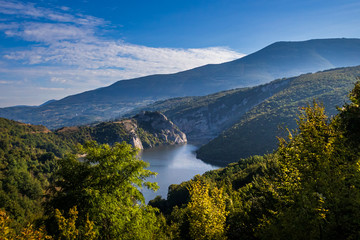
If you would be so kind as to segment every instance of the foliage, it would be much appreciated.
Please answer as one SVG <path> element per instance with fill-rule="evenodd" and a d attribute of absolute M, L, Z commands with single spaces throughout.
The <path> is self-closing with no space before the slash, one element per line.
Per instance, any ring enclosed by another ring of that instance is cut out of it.
<path fill-rule="evenodd" d="M 349 68 L 342 68 L 310 74 L 305 74 L 297 77 L 286 79 L 290 82 L 285 88 L 253 106 L 242 116 L 235 121 L 232 126 L 227 129 L 214 139 L 207 144 L 201 147 L 197 152 L 199 158 L 209 162 L 215 162 L 220 160 L 224 163 L 229 163 L 239 159 L 248 157 L 256 154 L 261 155 L 269 153 L 277 149 L 277 141 L 276 136 L 286 137 L 286 133 L 285 128 L 292 129 L 296 128 L 296 117 L 300 107 L 306 107 L 308 103 L 315 99 L 320 102 L 323 102 L 328 115 L 332 116 L 337 114 L 335 106 L 342 106 L 346 100 L 347 93 L 352 89 L 353 85 L 356 81 L 356 77 L 360 75 L 360 67 L 353 67 Z M 243 100 L 238 99 L 238 104 Z"/>
<path fill-rule="evenodd" d="M 34 229 L 34 227 L 30 224 L 29 224 L 25 227 L 18 233 L 16 232 L 12 225 L 13 220 L 8 216 L 6 212 L 0 209 L 0 239 L 5 240 L 10 240 L 14 239 L 21 240 L 31 240 L 48 239 L 52 239 L 52 237 L 47 235 L 44 229 L 40 228 L 39 230 Z"/>
<path fill-rule="evenodd" d="M 261 218 L 262 225 L 259 231 L 261 237 L 267 239 L 316 239 L 337 239 L 358 238 L 359 236 L 357 232 L 360 226 L 356 220 L 359 216 L 360 198 L 359 185 L 360 176 L 358 170 L 358 158 L 348 146 L 342 132 L 337 127 L 336 121 L 329 122 L 322 107 L 315 103 L 312 107 L 306 107 L 298 122 L 299 132 L 293 135 L 289 134 L 289 141 L 281 139 L 278 151 L 278 170 L 277 174 L 268 174 L 258 180 L 258 186 L 261 191 L 270 195 L 273 207 L 267 210 L 271 210 L 273 214 Z"/>
<path fill-rule="evenodd" d="M 0 217 L 0 239 L 51 239 L 40 225 L 46 220 L 48 232 L 59 239 L 281 239 L 360 239 L 360 233 L 360 121 L 360 81 L 350 93 L 350 102 L 339 108 L 339 114 L 331 118 L 327 117 L 324 106 L 315 102 L 302 109 L 297 121 L 297 130 L 288 131 L 288 137 L 279 137 L 279 146 L 274 153 L 261 156 L 253 156 L 214 171 L 210 171 L 187 182 L 170 186 L 167 200 L 156 197 L 147 207 L 140 190 L 143 186 L 154 190 L 158 186 L 145 180 L 156 174 L 146 169 L 147 164 L 137 158 L 137 150 L 125 143 L 115 143 L 112 147 L 106 144 L 100 145 L 95 142 L 87 142 L 83 145 L 79 145 L 77 153 L 62 157 L 62 151 L 72 149 L 55 134 L 40 126 L 23 125 L 15 122 L 0 119 L 0 188 L 0 202 L 1 206 Z M 47 196 L 45 210 L 42 205 L 45 188 Z"/>
<path fill-rule="evenodd" d="M 188 210 L 189 218 L 189 229 L 190 235 L 192 239 L 226 239 L 225 234 L 225 224 L 227 213 L 225 209 L 225 198 L 223 194 L 223 190 L 216 188 L 212 189 L 211 194 L 209 194 L 209 184 L 200 180 L 192 182 L 189 188 L 191 199 L 187 206 Z"/>
<path fill-rule="evenodd" d="M 78 217 L 78 213 L 76 205 L 69 210 L 68 216 L 69 215 L 68 219 L 65 218 L 61 212 L 57 209 L 55 209 L 55 217 L 57 221 L 59 230 L 59 239 L 67 240 L 78 239 L 82 239 L 91 240 L 96 239 L 97 235 L 97 233 L 94 228 L 94 222 L 90 221 L 88 216 L 86 217 L 85 226 L 80 226 L 79 229 L 76 226 L 76 221 Z"/>
<path fill-rule="evenodd" d="M 360 142 L 359 138 L 360 132 L 360 114 L 359 110 L 360 104 L 360 77 L 357 77 L 358 81 L 349 95 L 350 103 L 346 103 L 342 108 L 338 108 L 339 114 L 336 120 L 339 122 L 340 127 L 344 133 L 349 140 L 347 143 L 349 144 L 358 151 L 360 150 Z"/>
<path fill-rule="evenodd" d="M 156 174 L 143 168 L 148 164 L 136 158 L 137 150 L 125 143 L 118 143 L 111 147 L 107 144 L 99 145 L 94 142 L 89 142 L 84 145 L 79 147 L 79 152 L 82 156 L 80 161 L 76 155 L 70 155 L 60 161 L 55 183 L 51 189 L 51 195 L 48 204 L 49 208 L 57 208 L 63 211 L 67 211 L 75 204 L 78 208 L 80 225 L 84 225 L 87 215 L 95 224 L 96 228 L 99 232 L 99 239 L 115 239 L 120 237 L 123 239 L 154 239 L 159 233 L 162 226 L 161 219 L 157 217 L 156 210 L 149 206 L 144 205 L 144 198 L 138 188 L 145 187 L 152 189 L 157 189 L 156 183 L 144 182 L 144 179 Z"/>
<path fill-rule="evenodd" d="M 273 153 L 262 157 L 256 156 L 241 160 L 237 163 L 233 163 L 224 168 L 208 172 L 196 180 L 210 184 L 209 190 L 221 187 L 228 197 L 226 201 L 226 209 L 229 213 L 226 218 L 227 239 L 358 239 L 360 235 L 360 200 L 359 141 L 360 131 L 357 131 L 360 108 L 359 104 L 360 100 L 359 93 L 360 83 L 357 83 L 350 95 L 351 103 L 345 104 L 343 108 L 339 108 L 339 114 L 330 119 L 326 116 L 324 107 L 314 101 L 313 105 L 303 108 L 297 122 L 298 126 L 297 130 L 289 132 L 288 138 L 280 138 L 279 148 Z M 169 222 L 177 229 L 178 239 L 191 239 L 190 232 L 191 221 L 197 221 L 194 216 L 187 219 L 183 216 L 190 216 L 187 200 L 183 200 L 183 204 L 178 204 L 167 217 Z M 184 187 L 189 187 L 190 181 L 172 188 L 171 195 L 181 194 L 185 197 Z M 163 206 L 171 206 L 169 200 L 161 202 Z M 195 203 L 200 204 L 205 197 L 200 197 Z M 206 211 L 197 211 L 200 215 Z"/>
<path fill-rule="evenodd" d="M 56 167 L 56 159 L 63 156 L 64 152 L 72 150 L 71 144 L 58 137 L 43 126 L 34 126 L 0 118 L 0 208 L 5 209 L 12 219 L 18 231 L 29 223 L 34 221 L 42 217 L 43 212 L 41 204 L 45 190 L 52 178 L 52 174 Z"/>
<path fill-rule="evenodd" d="M 59 238 L 65 240 L 72 240 L 77 238 L 79 233 L 78 229 L 76 227 L 76 223 L 78 212 L 75 206 L 69 210 L 69 217 L 70 218 L 66 219 L 57 208 L 55 211 L 55 217 L 57 220 L 59 228 L 60 234 L 59 233 Z"/>

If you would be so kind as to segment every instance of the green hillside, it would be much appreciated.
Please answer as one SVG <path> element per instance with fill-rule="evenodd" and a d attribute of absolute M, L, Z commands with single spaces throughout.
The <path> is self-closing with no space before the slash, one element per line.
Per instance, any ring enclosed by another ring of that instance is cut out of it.
<path fill-rule="evenodd" d="M 112 146 L 124 141 L 138 148 L 147 148 L 165 144 L 173 144 L 186 142 L 186 136 L 162 114 L 157 112 L 145 112 L 132 118 L 116 122 L 106 122 L 91 126 L 69 127 L 63 128 L 56 131 L 51 131 L 44 126 L 25 124 L 2 118 L 0 118 L 0 209 L 4 209 L 15 221 L 19 226 L 26 223 L 40 218 L 44 213 L 43 204 L 47 188 L 53 180 L 53 175 L 58 167 L 58 160 L 68 154 L 76 151 L 76 145 L 85 143 L 91 141 L 96 141 L 102 144 L 108 144 Z"/>
<path fill-rule="evenodd" d="M 53 173 L 56 168 L 56 160 L 64 156 L 65 152 L 71 152 L 73 149 L 73 143 L 64 140 L 46 128 L 47 127 L 24 124 L 2 118 L 0 118 L 0 209 L 4 209 L 14 217 L 18 223 L 22 224 L 35 219 L 43 214 L 43 210 L 41 205 L 45 192 Z"/>
<path fill-rule="evenodd" d="M 147 182 L 147 178 L 157 174 L 146 169 L 148 165 L 137 158 L 137 150 L 126 143 L 116 143 L 112 146 L 88 142 L 78 148 L 76 153 L 60 158 L 65 150 L 72 151 L 58 136 L 42 126 L 31 126 L 0 118 L 1 153 L 0 239 L 78 239 L 230 239 L 297 239 L 358 239 L 360 235 L 360 174 L 359 170 L 360 134 L 360 81 L 351 92 L 350 103 L 344 105 L 336 116 L 328 118 L 323 107 L 315 102 L 308 107 L 297 111 L 297 131 L 279 140 L 279 146 L 274 153 L 262 156 L 253 156 L 230 164 L 226 167 L 195 176 L 193 180 L 170 186 L 167 199 L 156 198 L 147 206 L 140 191 L 141 186 L 156 190 L 157 183 Z M 331 72 L 339 82 L 348 82 L 348 68 L 320 73 L 328 79 L 327 73 Z M 296 80 L 289 85 L 299 91 L 293 97 L 300 102 L 304 94 Z M 151 119 L 160 113 L 149 113 L 135 118 Z M 311 87 L 315 80 L 305 75 L 301 83 L 308 82 Z M 167 126 L 156 121 L 156 125 L 147 123 L 148 127 Z M 280 91 L 275 95 L 279 101 L 284 98 Z M 318 94 L 328 96 L 327 91 L 318 90 Z"/>
<path fill-rule="evenodd" d="M 200 97 L 194 97 L 176 98 L 157 102 L 143 108 L 137 109 L 133 112 L 144 110 L 157 110 L 162 112 L 172 120 L 181 130 L 185 132 L 190 142 L 198 144 L 203 144 L 216 137 L 224 130 L 230 127 L 234 124 L 248 111 L 276 93 L 286 88 L 292 79 L 281 79 L 259 86 L 248 88 L 241 88 L 217 93 Z"/>
<path fill-rule="evenodd" d="M 282 136 L 287 133 L 285 128 L 294 129 L 296 125 L 295 119 L 300 108 L 312 103 L 314 99 L 324 104 L 327 112 L 330 116 L 337 113 L 336 106 L 342 106 L 347 99 L 347 95 L 354 85 L 355 80 L 360 74 L 360 67 L 353 67 L 349 68 L 343 68 L 310 74 L 302 75 L 291 80 L 288 86 L 249 111 L 233 126 L 205 145 L 200 148 L 197 153 L 198 157 L 206 161 L 222 163 L 227 163 L 236 161 L 241 158 L 247 157 L 253 155 L 261 155 L 266 153 L 270 153 L 276 148 L 277 144 L 276 136 Z"/>
<path fill-rule="evenodd" d="M 285 138 L 281 138 L 279 146 L 274 153 L 262 156 L 253 156 L 239 161 L 217 170 L 210 171 L 201 176 L 197 175 L 192 180 L 176 185 L 171 185 L 167 199 L 156 198 L 149 203 L 163 212 L 177 233 L 177 239 L 196 239 L 196 235 L 203 229 L 212 228 L 217 230 L 201 232 L 205 235 L 211 236 L 222 231 L 228 239 L 356 239 L 360 237 L 358 217 L 360 203 L 359 182 L 360 176 L 358 171 L 360 143 L 359 138 L 360 131 L 359 124 L 360 82 L 351 93 L 351 103 L 344 105 L 339 114 L 330 119 L 325 114 L 325 109 L 315 102 L 310 106 L 298 111 L 297 131 Z M 219 221 L 219 214 L 226 218 L 225 222 Z M 226 211 L 222 211 L 224 204 Z"/>

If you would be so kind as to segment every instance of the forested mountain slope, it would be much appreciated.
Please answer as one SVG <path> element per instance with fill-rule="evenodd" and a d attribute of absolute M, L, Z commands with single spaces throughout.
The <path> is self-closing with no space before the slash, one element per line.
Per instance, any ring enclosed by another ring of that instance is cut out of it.
<path fill-rule="evenodd" d="M 12 218 L 20 225 L 41 217 L 43 214 L 43 208 L 44 196 L 58 166 L 58 160 L 67 154 L 75 152 L 77 144 L 83 144 L 89 141 L 96 141 L 103 144 L 115 145 L 124 141 L 140 149 L 152 147 L 167 144 L 171 144 L 186 143 L 186 135 L 180 131 L 177 127 L 162 114 L 158 112 L 143 112 L 131 118 L 115 122 L 106 122 L 98 124 L 94 126 L 66 127 L 55 131 L 51 131 L 44 126 L 25 124 L 2 118 L 0 118 L 0 208 L 5 209 Z"/>
<path fill-rule="evenodd" d="M 315 102 L 298 112 L 297 131 L 279 140 L 280 144 L 274 153 L 262 156 L 255 156 L 230 164 L 226 167 L 205 173 L 179 185 L 171 185 L 167 199 L 156 198 L 147 206 L 139 189 L 145 187 L 156 190 L 156 183 L 146 182 L 147 178 L 157 174 L 145 168 L 147 164 L 137 158 L 137 150 L 125 143 L 112 146 L 90 142 L 78 147 L 77 152 L 59 159 L 50 151 L 59 150 L 71 149 L 45 127 L 28 125 L 0 118 L 1 154 L 1 179 L 0 204 L 5 204 L 0 211 L 0 239 L 58 239 L 118 239 L 174 239 L 285 239 L 358 239 L 360 235 L 358 217 L 360 213 L 360 176 L 359 167 L 360 145 L 360 82 L 357 82 L 350 95 L 350 101 L 342 106 L 333 118 L 328 118 L 323 107 Z M 336 73 L 347 79 L 346 68 Z M 48 185 L 47 180 L 51 182 L 46 192 L 44 186 Z M 298 89 L 299 99 L 304 93 Z M 292 82 L 289 86 L 296 88 L 296 84 Z"/>
<path fill-rule="evenodd" d="M 45 190 L 48 185 L 53 173 L 56 168 L 56 159 L 63 157 L 65 153 L 73 151 L 73 143 L 64 140 L 43 126 L 37 126 L 25 124 L 1 118 L 0 119 L 0 208 L 6 210 L 20 224 L 32 221 L 43 214 L 42 204 Z"/>
<path fill-rule="evenodd" d="M 357 83 L 350 96 L 351 103 L 345 104 L 333 118 L 328 118 L 325 114 L 325 109 L 316 102 L 298 112 L 297 131 L 286 138 L 281 138 L 279 146 L 274 153 L 262 156 L 253 156 L 217 170 L 210 171 L 201 176 L 197 175 L 192 180 L 176 185 L 171 185 L 167 199 L 156 198 L 148 204 L 159 208 L 165 215 L 176 231 L 175 239 L 195 239 L 200 233 L 210 239 L 217 235 L 226 235 L 227 239 L 278 239 L 357 239 L 360 235 L 360 227 L 357 217 L 359 213 L 360 199 L 359 183 L 360 175 L 358 170 L 360 142 L 359 112 L 360 94 L 360 83 Z"/>
<path fill-rule="evenodd" d="M 270 153 L 276 148 L 278 141 L 276 136 L 283 136 L 287 134 L 286 128 L 291 129 L 295 129 L 297 114 L 300 108 L 312 103 L 314 99 L 319 102 L 323 103 L 328 115 L 331 116 L 337 113 L 336 106 L 342 106 L 347 99 L 348 92 L 352 89 L 357 78 L 360 74 L 360 67 L 353 67 L 349 68 L 343 68 L 310 74 L 302 75 L 291 80 L 286 88 L 278 92 L 253 108 L 240 118 L 237 123 L 204 146 L 197 151 L 198 157 L 206 161 L 227 163 L 236 161 L 241 158 L 247 157 L 253 155 L 261 155 L 266 153 Z"/>
<path fill-rule="evenodd" d="M 193 143 L 203 144 L 216 137 L 223 131 L 239 121 L 240 118 L 255 106 L 259 104 L 276 93 L 286 88 L 293 78 L 281 79 L 260 86 L 230 90 L 199 97 L 193 97 L 175 98 L 154 103 L 144 107 L 136 109 L 129 114 L 134 114 L 139 111 L 149 110 L 154 112 L 154 110 L 164 112 L 181 130 L 185 132 L 189 140 Z"/>
<path fill-rule="evenodd" d="M 188 139 L 191 143 L 206 144 L 198 150 L 198 155 L 201 159 L 219 164 L 226 164 L 248 156 L 270 152 L 277 147 L 276 136 L 281 136 L 286 133 L 286 128 L 293 129 L 296 124 L 295 120 L 298 109 L 310 103 L 315 99 L 322 102 L 331 116 L 336 113 L 336 106 L 340 106 L 347 100 L 347 95 L 360 73 L 360 66 L 354 67 L 334 69 L 312 74 L 306 74 L 290 78 L 279 79 L 266 84 L 254 87 L 236 89 L 200 97 L 194 97 L 176 98 L 157 102 L 148 106 L 134 110 L 134 112 L 141 110 L 156 110 L 164 112 L 179 128 L 187 134 Z M 214 138 L 209 144 L 205 143 Z"/>

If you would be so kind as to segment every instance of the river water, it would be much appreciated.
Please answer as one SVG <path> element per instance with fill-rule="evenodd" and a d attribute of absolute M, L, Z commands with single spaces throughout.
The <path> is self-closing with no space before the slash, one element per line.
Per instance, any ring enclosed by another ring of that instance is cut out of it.
<path fill-rule="evenodd" d="M 141 152 L 140 157 L 143 160 L 150 163 L 150 167 L 148 169 L 159 174 L 155 177 L 149 178 L 148 181 L 153 182 L 158 182 L 160 188 L 156 193 L 147 189 L 143 189 L 142 192 L 145 198 L 146 203 L 152 199 L 159 195 L 166 199 L 169 185 L 174 184 L 178 184 L 184 181 L 187 181 L 193 178 L 196 174 L 202 174 L 207 171 L 219 168 L 220 167 L 208 164 L 196 158 L 195 153 L 197 147 L 190 144 L 183 144 L 185 145 L 162 146 L 145 150 Z"/>

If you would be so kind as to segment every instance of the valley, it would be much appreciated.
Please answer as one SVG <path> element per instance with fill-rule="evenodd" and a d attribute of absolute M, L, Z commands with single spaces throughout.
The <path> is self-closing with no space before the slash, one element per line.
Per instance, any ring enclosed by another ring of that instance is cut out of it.
<path fill-rule="evenodd" d="M 221 64 L 205 66 L 174 74 L 155 75 L 116 82 L 112 85 L 49 102 L 37 107 L 18 106 L 0 109 L 0 206 L 4 224 L 12 224 L 13 234 L 25 232 L 24 228 L 30 222 L 46 225 L 46 231 L 53 236 L 66 233 L 62 225 L 63 219 L 80 219 L 73 226 L 82 240 L 91 234 L 100 239 L 100 231 L 109 234 L 109 239 L 136 234 L 138 239 L 147 239 L 139 228 L 154 239 L 198 239 L 189 233 L 195 218 L 206 215 L 202 223 L 219 218 L 224 221 L 216 223 L 222 230 L 214 239 L 286 239 L 296 233 L 302 239 L 315 239 L 308 236 L 308 229 L 317 236 L 324 235 L 326 239 L 342 239 L 336 229 L 343 229 L 350 238 L 358 235 L 349 229 L 358 229 L 358 223 L 352 220 L 359 210 L 359 150 L 360 56 L 360 39 L 325 39 L 299 42 L 278 42 L 237 60 Z M 288 222 L 296 223 L 296 230 Z M 90 225 L 97 224 L 95 231 Z M 8 221 L 7 214 L 14 220 Z M 207 226 L 200 229 L 213 229 Z"/>

